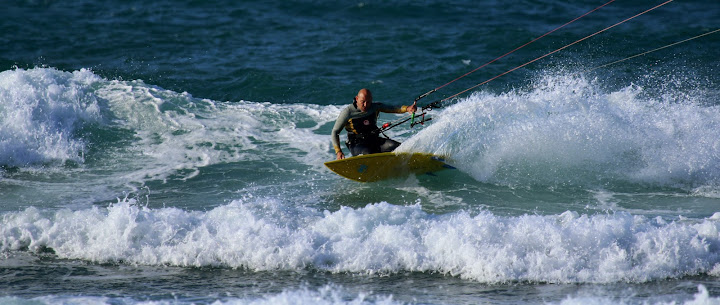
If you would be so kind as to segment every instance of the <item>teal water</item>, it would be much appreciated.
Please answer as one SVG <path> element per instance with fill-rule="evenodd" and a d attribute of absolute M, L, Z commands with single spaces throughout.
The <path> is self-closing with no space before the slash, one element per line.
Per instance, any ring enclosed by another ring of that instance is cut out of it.
<path fill-rule="evenodd" d="M 404 143 L 398 150 L 445 154 L 456 169 L 370 184 L 353 183 L 329 172 L 322 163 L 333 158 L 329 135 L 335 118 L 361 87 L 370 88 L 379 102 L 409 105 L 417 96 L 446 83 L 606 2 L 398 1 L 392 3 L 295 1 L 242 3 L 231 1 L 75 2 L 11 1 L 1 14 L 0 37 L 0 302 L 16 304 L 479 304 L 715 304 L 719 302 L 720 248 L 720 119 L 717 53 L 720 34 L 714 34 L 601 69 L 592 68 L 717 29 L 720 4 L 706 1 L 675 1 L 452 99 L 427 115 L 434 119 L 421 126 L 400 125 L 387 135 Z M 447 97 L 662 3 L 658 1 L 617 1 L 484 68 L 446 86 L 419 102 L 421 106 Z M 383 114 L 383 123 L 404 117 Z"/>

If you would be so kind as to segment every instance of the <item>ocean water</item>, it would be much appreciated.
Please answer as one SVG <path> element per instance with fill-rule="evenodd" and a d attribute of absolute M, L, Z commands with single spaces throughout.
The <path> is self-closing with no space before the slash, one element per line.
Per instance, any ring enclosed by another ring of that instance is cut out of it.
<path fill-rule="evenodd" d="M 406 106 L 422 93 L 444 86 L 418 102 L 419 107 L 444 99 L 665 2 L 661 1 L 616 1 L 451 84 L 443 85 L 601 5 L 607 1 L 256 1 L 70 1 L 10 0 L 0 14 L 0 304 L 720 304 L 720 32 L 599 69 L 594 68 L 720 28 L 720 1 L 674 1 L 443 102 L 424 125 L 401 124 L 386 134 L 404 143 L 397 150 L 443 154 L 456 169 L 369 184 L 354 183 L 329 172 L 322 163 L 334 159 L 329 133 L 337 115 L 361 88 L 371 88 L 377 101 Z M 407 116 L 382 114 L 380 120 L 390 122 Z"/>

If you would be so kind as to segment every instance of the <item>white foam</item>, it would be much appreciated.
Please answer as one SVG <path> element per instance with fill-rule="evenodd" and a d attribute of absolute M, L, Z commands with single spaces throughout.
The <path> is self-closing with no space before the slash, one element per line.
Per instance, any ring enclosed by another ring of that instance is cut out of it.
<path fill-rule="evenodd" d="M 577 283 L 640 282 L 699 274 L 714 274 L 720 264 L 720 222 L 712 218 L 691 222 L 684 220 L 668 221 L 623 213 L 590 216 L 569 212 L 554 216 L 527 215 L 515 217 L 502 217 L 486 212 L 473 216 L 463 211 L 441 216 L 424 213 L 419 205 L 396 206 L 385 203 L 372 204 L 360 209 L 343 208 L 334 212 L 322 212 L 273 199 L 256 198 L 237 201 L 205 212 L 187 211 L 174 208 L 150 209 L 135 205 L 133 200 L 119 202 L 109 207 L 80 210 L 40 211 L 33 208 L 3 215 L 0 231 L 0 251 L 28 249 L 34 251 L 51 247 L 59 257 L 100 262 L 118 262 L 151 265 L 204 266 L 224 266 L 263 270 L 302 270 L 309 267 L 327 271 L 379 274 L 409 271 L 436 272 L 488 283 L 515 281 Z"/>
<path fill-rule="evenodd" d="M 317 290 L 302 289 L 283 292 L 279 294 L 250 300 L 246 299 L 222 301 L 215 302 L 215 304 L 245 304 L 250 305 L 299 304 L 338 305 L 364 305 L 377 304 L 381 305 L 404 304 L 403 302 L 398 302 L 393 300 L 392 296 L 379 296 L 381 297 L 372 296 L 366 293 L 360 293 L 355 296 L 350 295 L 341 288 L 333 285 L 327 285 Z"/>
<path fill-rule="evenodd" d="M 240 304 L 253 305 L 276 304 L 290 304 L 301 305 L 306 304 L 335 305 L 364 305 L 377 304 L 381 305 L 402 304 L 406 303 L 393 300 L 393 296 L 377 296 L 370 293 L 349 293 L 344 288 L 333 285 L 327 285 L 313 290 L 306 288 L 287 290 L 277 294 L 271 294 L 259 297 L 234 298 L 230 297 L 215 300 L 212 304 L 221 305 L 226 304 L 231 305 Z M 0 297 L 0 303 L 5 304 L 103 304 L 120 304 L 149 305 L 154 304 L 158 305 L 165 304 L 195 304 L 196 300 L 190 301 L 176 298 L 171 300 L 139 301 L 128 297 L 120 298 L 84 296 L 59 296 L 46 296 L 29 299 L 10 296 Z M 672 296 L 655 296 L 649 300 L 643 298 L 642 304 L 665 305 L 683 304 L 688 305 L 713 305 L 720 304 L 720 298 L 711 296 L 707 289 L 704 285 L 698 285 L 698 292 L 690 297 L 676 295 Z M 575 304 L 590 305 L 640 304 L 640 302 L 632 297 L 606 297 L 590 295 L 570 296 L 559 302 L 544 302 L 549 304 L 571 305 Z"/>
<path fill-rule="evenodd" d="M 221 103 L 195 98 L 186 93 L 178 93 L 147 85 L 140 81 L 125 82 L 113 80 L 96 93 L 108 100 L 113 114 L 123 121 L 125 126 L 135 131 L 140 140 L 131 150 L 149 159 L 134 174 L 134 180 L 141 180 L 145 177 L 163 178 L 182 170 L 190 170 L 186 178 L 192 177 L 200 167 L 216 164 L 243 161 L 271 160 L 280 156 L 290 156 L 319 168 L 325 156 L 317 152 L 328 152 L 329 137 L 314 133 L 323 124 L 333 119 L 339 111 L 335 106 L 306 105 L 302 104 L 282 105 L 241 101 L 232 103 Z M 154 166 L 148 167 L 148 162 Z"/>
<path fill-rule="evenodd" d="M 88 152 L 87 146 L 103 147 L 93 152 L 93 167 L 84 167 L 76 171 L 72 182 L 88 188 L 90 184 L 112 189 L 129 187 L 133 189 L 149 180 L 162 180 L 170 177 L 188 179 L 197 175 L 202 167 L 227 163 L 294 159 L 301 169 L 323 170 L 322 162 L 331 158 L 329 134 L 319 134 L 318 130 L 324 125 L 334 120 L 339 112 L 339 107 L 302 104 L 283 105 L 243 101 L 231 102 L 219 102 L 196 98 L 187 93 L 179 93 L 146 84 L 141 80 L 128 81 L 104 79 L 87 70 L 65 72 L 52 68 L 34 68 L 29 70 L 17 69 L 0 73 L 0 118 L 4 124 L 0 128 L 0 165 L 18 166 L 22 170 L 30 170 L 33 165 L 71 160 L 82 164 Z M 94 123 L 96 128 L 112 136 L 87 138 L 81 127 Z M 38 167 L 44 172 L 54 168 Z M 113 140 L 115 135 L 123 140 Z"/>
<path fill-rule="evenodd" d="M 224 298 L 215 300 L 212 304 L 219 305 L 246 305 L 285 304 L 302 305 L 306 304 L 319 305 L 369 305 L 373 304 L 382 305 L 404 304 L 405 303 L 393 301 L 392 296 L 374 296 L 369 293 L 358 293 L 354 294 L 347 292 L 344 288 L 333 285 L 327 285 L 314 290 L 304 288 L 284 291 L 280 293 L 258 297 L 234 298 Z M 185 300 L 176 298 L 171 300 L 139 301 L 128 297 L 121 298 L 83 296 L 44 296 L 31 299 L 25 299 L 17 297 L 0 297 L 0 303 L 5 304 L 74 304 L 84 304 L 93 305 L 116 304 L 151 305 L 176 304 L 196 304 L 197 300 Z"/>
<path fill-rule="evenodd" d="M 604 297 L 588 296 L 569 296 L 558 304 L 563 305 L 572 305 L 576 304 L 587 305 L 602 305 L 606 304 L 610 305 L 623 304 L 636 304 L 637 302 L 632 300 L 629 298 L 620 299 Z M 703 285 L 698 285 L 698 293 L 694 295 L 692 299 L 680 303 L 676 300 L 670 301 L 644 301 L 643 304 L 670 305 L 682 304 L 687 305 L 715 305 L 720 304 L 720 298 L 710 296 L 707 288 Z"/>
<path fill-rule="evenodd" d="M 702 94 L 683 94 L 675 92 L 652 98 L 640 86 L 632 85 L 613 92 L 605 92 L 596 84 L 580 76 L 548 75 L 537 81 L 532 88 L 525 90 L 518 89 L 502 94 L 477 92 L 445 109 L 433 112 L 433 124 L 403 143 L 399 151 L 421 151 L 447 155 L 454 161 L 454 165 L 481 181 L 520 184 L 588 184 L 600 181 L 625 181 L 669 185 L 680 184 L 691 188 L 703 185 L 720 186 L 720 129 L 716 128 L 720 117 L 720 107 L 708 105 L 701 100 Z"/>
<path fill-rule="evenodd" d="M 23 166 L 57 162 L 63 163 L 68 160 L 83 163 L 86 146 L 85 140 L 74 133 L 85 124 L 101 121 L 100 110 L 96 99 L 90 92 L 90 88 L 100 81 L 99 77 L 84 69 L 72 73 L 59 71 L 54 69 L 33 69 L 29 70 L 18 69 L 0 72 L 0 165 Z"/>

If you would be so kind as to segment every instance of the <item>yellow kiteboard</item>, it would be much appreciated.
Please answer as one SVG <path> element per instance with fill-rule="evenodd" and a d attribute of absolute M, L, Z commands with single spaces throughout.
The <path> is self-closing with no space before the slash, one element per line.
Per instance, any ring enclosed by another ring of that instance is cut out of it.
<path fill-rule="evenodd" d="M 380 153 L 356 156 L 340 160 L 331 161 L 324 163 L 328 168 L 339 175 L 352 180 L 360 182 L 371 182 L 393 178 L 402 177 L 414 174 L 421 174 L 430 173 L 444 169 L 453 167 L 446 164 L 444 158 L 430 154 L 422 153 L 398 153 L 388 152 L 386 153 Z"/>

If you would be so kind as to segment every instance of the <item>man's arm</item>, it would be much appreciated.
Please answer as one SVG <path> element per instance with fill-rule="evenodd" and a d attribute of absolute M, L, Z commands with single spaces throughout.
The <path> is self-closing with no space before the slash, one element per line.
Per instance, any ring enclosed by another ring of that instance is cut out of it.
<path fill-rule="evenodd" d="M 379 104 L 382 106 L 378 109 L 382 112 L 389 113 L 399 113 L 414 112 L 418 109 L 415 105 L 415 104 L 408 106 L 404 105 L 400 107 L 396 107 L 388 106 L 384 104 Z"/>
<path fill-rule="evenodd" d="M 345 157 L 340 146 L 340 142 L 339 135 L 342 130 L 348 122 L 350 115 L 349 111 L 349 107 L 345 107 L 338 116 L 335 123 L 331 133 L 331 138 L 332 144 L 336 154 L 336 159 L 342 159 Z"/>

